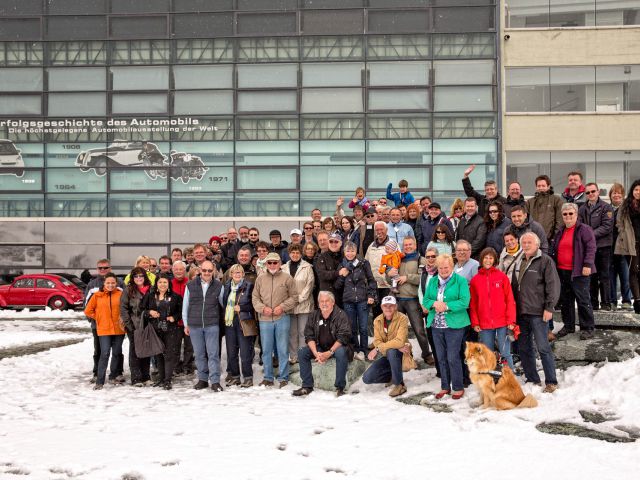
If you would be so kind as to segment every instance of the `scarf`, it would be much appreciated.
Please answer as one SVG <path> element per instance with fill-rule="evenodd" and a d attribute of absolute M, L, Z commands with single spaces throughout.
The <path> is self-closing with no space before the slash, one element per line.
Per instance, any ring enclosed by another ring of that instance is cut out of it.
<path fill-rule="evenodd" d="M 145 285 L 138 287 L 138 289 L 142 295 L 144 295 L 149 291 L 150 287 L 150 285 Z"/>
<path fill-rule="evenodd" d="M 518 252 L 520 249 L 520 248 L 519 244 L 512 249 L 506 248 L 507 253 L 510 255 L 515 256 Z"/>
<path fill-rule="evenodd" d="M 231 327 L 233 324 L 234 317 L 236 313 L 234 309 L 236 301 L 236 294 L 238 289 L 242 283 L 242 280 L 239 284 L 235 284 L 232 279 L 230 286 L 231 288 L 227 303 L 225 310 L 225 326 Z"/>
<path fill-rule="evenodd" d="M 297 271 L 300 265 L 302 259 L 298 260 L 300 261 L 295 262 L 292 260 L 290 260 L 289 267 L 289 271 L 290 275 L 292 278 L 295 277 Z"/>
<path fill-rule="evenodd" d="M 261 260 L 259 257 L 256 263 L 257 268 L 261 269 L 262 270 L 266 270 L 266 258 Z"/>
<path fill-rule="evenodd" d="M 402 260 L 402 262 L 405 262 L 418 259 L 419 255 L 417 251 L 410 254 L 405 254 L 405 255 Z"/>
<path fill-rule="evenodd" d="M 430 276 L 435 276 L 437 273 L 437 266 L 435 265 L 432 267 L 427 266 L 429 265 L 425 265 L 425 270 L 428 274 Z"/>

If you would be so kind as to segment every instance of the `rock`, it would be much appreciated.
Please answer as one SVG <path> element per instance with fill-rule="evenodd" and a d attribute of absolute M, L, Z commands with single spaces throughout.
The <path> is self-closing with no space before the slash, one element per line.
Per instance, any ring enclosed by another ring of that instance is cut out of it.
<path fill-rule="evenodd" d="M 314 361 L 311 362 L 314 381 L 314 389 L 318 389 L 330 391 L 335 391 L 335 380 L 336 366 L 335 359 L 331 358 L 324 364 L 320 364 Z M 346 377 L 346 390 L 361 377 L 369 365 L 364 361 L 354 359 L 349 365 Z M 290 370 L 290 380 L 294 385 L 302 386 L 302 380 L 300 374 L 298 365 L 294 365 Z"/>
<path fill-rule="evenodd" d="M 396 397 L 396 401 L 409 405 L 420 405 L 420 402 L 425 398 L 429 396 L 433 396 L 435 394 L 432 392 L 424 392 L 416 394 L 409 396 L 404 396 L 397 398 Z"/>
<path fill-rule="evenodd" d="M 618 430 L 628 434 L 632 439 L 639 439 L 640 437 L 640 428 L 633 426 L 617 425 L 613 427 Z"/>
<path fill-rule="evenodd" d="M 623 329 L 634 330 L 640 330 L 640 316 L 633 313 L 621 311 L 615 311 L 611 312 L 594 312 L 595 328 Z"/>
<path fill-rule="evenodd" d="M 617 419 L 618 417 L 611 413 L 604 413 L 583 410 L 579 410 L 579 412 L 585 422 L 589 422 L 591 423 L 598 424 Z"/>
<path fill-rule="evenodd" d="M 617 362 L 628 360 L 640 352 L 640 337 L 637 333 L 618 330 L 595 330 L 593 339 L 579 340 L 579 333 L 570 334 L 552 343 L 553 349 L 559 364 L 568 366 L 578 364 L 604 362 L 604 361 Z"/>
<path fill-rule="evenodd" d="M 438 413 L 450 413 L 453 411 L 450 406 L 443 402 L 439 402 L 433 398 L 435 394 L 432 392 L 423 392 L 411 396 L 396 398 L 396 401 L 409 405 L 419 405 L 430 409 Z"/>
<path fill-rule="evenodd" d="M 544 433 L 582 437 L 606 441 L 612 443 L 628 443 L 636 441 L 632 438 L 618 436 L 611 434 L 594 430 L 580 425 L 569 423 L 559 422 L 557 423 L 543 423 L 536 425 L 536 429 Z"/>

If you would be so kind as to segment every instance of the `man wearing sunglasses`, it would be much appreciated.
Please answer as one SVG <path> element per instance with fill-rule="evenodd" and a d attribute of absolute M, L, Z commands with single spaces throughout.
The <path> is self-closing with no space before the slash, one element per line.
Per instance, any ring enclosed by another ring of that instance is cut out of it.
<path fill-rule="evenodd" d="M 365 255 L 370 244 L 374 241 L 375 237 L 374 229 L 374 225 L 378 219 L 377 211 L 375 207 L 371 206 L 367 211 L 364 217 L 365 224 L 359 227 L 359 237 L 360 241 L 358 253 L 359 251 L 363 257 Z"/>

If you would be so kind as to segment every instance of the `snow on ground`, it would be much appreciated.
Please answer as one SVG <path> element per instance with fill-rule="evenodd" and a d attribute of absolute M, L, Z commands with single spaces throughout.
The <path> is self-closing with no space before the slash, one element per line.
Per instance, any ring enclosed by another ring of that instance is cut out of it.
<path fill-rule="evenodd" d="M 12 321 L 0 319 L 0 349 L 5 348 L 31 344 L 33 343 L 85 337 L 90 334 L 89 325 L 87 321 L 68 319 L 36 320 L 24 320 L 20 318 Z M 82 332 L 86 329 L 86 333 Z"/>
<path fill-rule="evenodd" d="M 473 386 L 461 401 L 445 400 L 454 409 L 453 413 L 436 413 L 424 407 L 404 405 L 391 399 L 383 386 L 364 386 L 360 382 L 351 388 L 360 392 L 336 399 L 332 393 L 316 391 L 306 398 L 292 398 L 293 385 L 280 390 L 255 387 L 250 389 L 230 388 L 221 393 L 192 390 L 192 380 L 179 376 L 172 391 L 124 386 L 107 386 L 101 391 L 93 391 L 89 383 L 92 349 L 92 340 L 28 356 L 0 360 L 0 478 L 61 479 L 206 479 L 360 479 L 449 478 L 536 479 L 636 478 L 640 459 L 640 443 L 616 444 L 575 437 L 547 435 L 534 428 L 541 421 L 567 421 L 581 423 L 579 408 L 614 413 L 620 418 L 612 424 L 640 427 L 640 356 L 623 363 L 572 368 L 559 374 L 560 390 L 544 396 L 537 387 L 524 389 L 536 395 L 541 405 L 532 410 L 484 411 L 470 406 L 479 400 Z M 410 372 L 405 378 L 410 394 L 440 389 L 433 369 Z M 262 378 L 259 366 L 253 365 L 256 383 Z M 613 432 L 607 423 L 592 427 Z"/>
<path fill-rule="evenodd" d="M 86 318 L 83 311 L 67 310 L 53 310 L 46 306 L 44 309 L 35 309 L 31 310 L 27 308 L 20 310 L 4 309 L 0 311 L 0 320 L 5 319 L 82 319 Z"/>

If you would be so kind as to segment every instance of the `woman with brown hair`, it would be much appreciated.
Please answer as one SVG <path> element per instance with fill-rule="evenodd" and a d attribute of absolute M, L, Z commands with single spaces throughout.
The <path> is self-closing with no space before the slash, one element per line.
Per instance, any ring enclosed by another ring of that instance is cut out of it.
<path fill-rule="evenodd" d="M 613 308 L 616 308 L 618 296 L 617 289 L 617 280 L 620 279 L 620 290 L 622 298 L 622 309 L 629 310 L 632 308 L 631 295 L 629 284 L 629 263 L 626 256 L 613 253 L 610 268 L 610 297 L 612 301 Z M 614 183 L 609 190 L 609 198 L 614 211 L 613 247 L 614 251 L 619 232 L 617 225 L 618 214 L 623 203 L 625 194 L 624 186 L 619 183 Z"/>
<path fill-rule="evenodd" d="M 640 179 L 634 181 L 630 188 L 626 198 L 619 209 L 617 219 L 616 225 L 618 229 L 618 237 L 616 241 L 614 253 L 617 255 L 623 255 L 630 256 L 631 260 L 629 276 L 629 281 L 631 292 L 634 299 L 633 306 L 635 314 L 640 314 Z"/>

